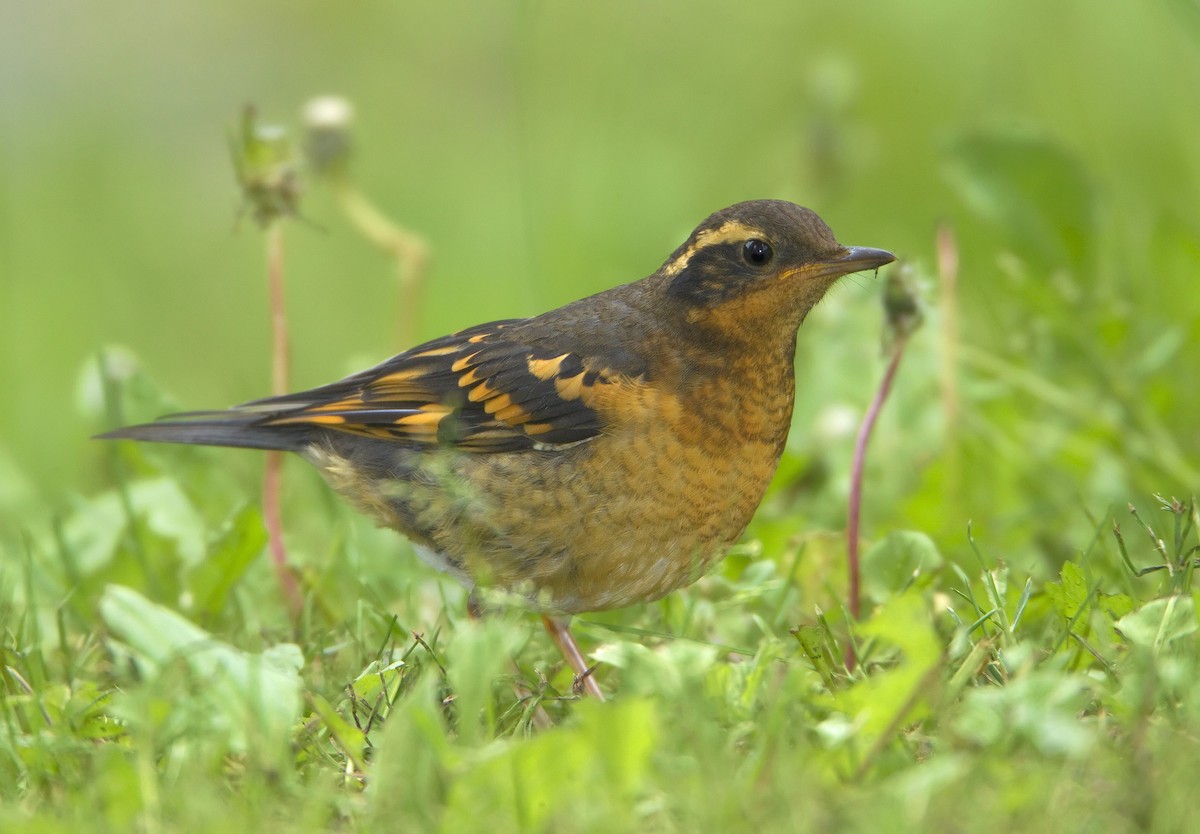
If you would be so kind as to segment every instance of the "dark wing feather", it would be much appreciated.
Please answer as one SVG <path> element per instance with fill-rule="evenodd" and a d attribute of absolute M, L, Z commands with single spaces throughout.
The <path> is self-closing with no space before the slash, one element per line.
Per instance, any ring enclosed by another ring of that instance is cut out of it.
<path fill-rule="evenodd" d="M 423 344 L 368 370 L 315 389 L 246 403 L 231 412 L 257 416 L 252 425 L 261 429 L 321 428 L 422 445 L 442 444 L 477 452 L 509 451 L 569 444 L 589 439 L 602 430 L 602 419 L 590 405 L 596 386 L 613 383 L 614 374 L 569 351 L 558 351 L 543 344 L 531 347 L 509 333 L 524 320 L 511 320 L 482 325 Z"/>

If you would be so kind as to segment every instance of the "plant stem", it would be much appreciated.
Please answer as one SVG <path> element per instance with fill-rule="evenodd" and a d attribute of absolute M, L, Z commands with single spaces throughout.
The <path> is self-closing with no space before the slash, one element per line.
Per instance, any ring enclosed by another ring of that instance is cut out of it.
<path fill-rule="evenodd" d="M 862 485 L 866 451 L 872 431 L 888 395 L 904 352 L 907 338 L 900 334 L 894 343 L 892 355 L 880 385 L 860 427 L 856 440 L 852 468 L 847 531 L 848 543 L 849 609 L 852 617 L 856 622 L 861 614 L 861 595 L 859 546 Z M 852 671 L 857 663 L 852 641 L 848 641 L 845 657 L 847 668 Z"/>
<path fill-rule="evenodd" d="M 268 224 L 266 231 L 266 249 L 269 302 L 272 333 L 272 392 L 276 395 L 287 394 L 290 372 L 290 348 L 284 289 L 284 260 L 283 223 L 277 220 Z M 266 459 L 263 490 L 263 512 L 272 562 L 286 604 L 294 621 L 298 617 L 303 607 L 303 600 L 295 577 L 288 564 L 288 556 L 283 538 L 280 500 L 283 452 L 269 451 Z"/>
<path fill-rule="evenodd" d="M 397 341 L 401 347 L 408 348 L 417 341 L 417 322 L 429 253 L 429 247 L 421 237 L 389 219 L 355 187 L 343 172 L 330 178 L 332 192 L 341 209 L 359 233 L 395 261 L 399 296 L 399 309 L 397 319 Z"/>

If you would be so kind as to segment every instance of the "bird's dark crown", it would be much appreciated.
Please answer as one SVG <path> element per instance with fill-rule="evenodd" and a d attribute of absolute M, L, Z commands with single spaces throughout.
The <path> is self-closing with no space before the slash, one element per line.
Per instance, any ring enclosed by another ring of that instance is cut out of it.
<path fill-rule="evenodd" d="M 834 256 L 842 250 L 828 226 L 811 210 L 783 200 L 757 200 L 739 203 L 715 213 L 702 222 L 663 265 L 660 271 L 671 279 L 667 289 L 670 295 L 698 305 L 716 304 L 784 272 Z"/>

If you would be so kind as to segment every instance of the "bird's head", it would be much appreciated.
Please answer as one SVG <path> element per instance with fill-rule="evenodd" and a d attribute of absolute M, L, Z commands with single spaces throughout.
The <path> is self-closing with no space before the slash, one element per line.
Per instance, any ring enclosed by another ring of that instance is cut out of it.
<path fill-rule="evenodd" d="M 829 228 L 813 211 L 783 200 L 758 200 L 740 203 L 713 214 L 703 222 L 660 268 L 659 274 L 671 303 L 680 306 L 690 324 L 718 330 L 728 337 L 754 337 L 768 331 L 790 330 L 789 338 L 806 315 L 841 275 L 876 269 L 895 260 L 893 253 L 878 249 L 840 245 Z"/>

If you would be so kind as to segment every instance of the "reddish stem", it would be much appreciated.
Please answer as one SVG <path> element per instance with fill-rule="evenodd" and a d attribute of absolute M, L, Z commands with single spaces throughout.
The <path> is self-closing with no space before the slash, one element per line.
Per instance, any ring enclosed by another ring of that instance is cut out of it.
<path fill-rule="evenodd" d="M 852 619 L 857 622 L 861 614 L 860 565 L 859 550 L 861 505 L 863 474 L 866 452 L 872 431 L 889 393 L 904 351 L 906 339 L 900 336 L 895 343 L 892 356 L 880 385 L 860 427 L 856 440 L 852 468 L 847 531 L 848 542 L 849 608 Z M 853 672 L 857 660 L 852 643 L 847 642 L 845 661 L 847 668 Z"/>
<path fill-rule="evenodd" d="M 272 390 L 275 395 L 286 394 L 288 389 L 290 348 L 285 302 L 283 224 L 277 221 L 267 227 L 267 261 L 269 301 L 272 332 Z M 293 619 L 298 618 L 303 606 L 303 599 L 295 576 L 288 565 L 288 556 L 284 542 L 280 500 L 283 454 L 277 451 L 267 452 L 263 491 L 263 511 L 272 562 L 284 598 Z"/>

